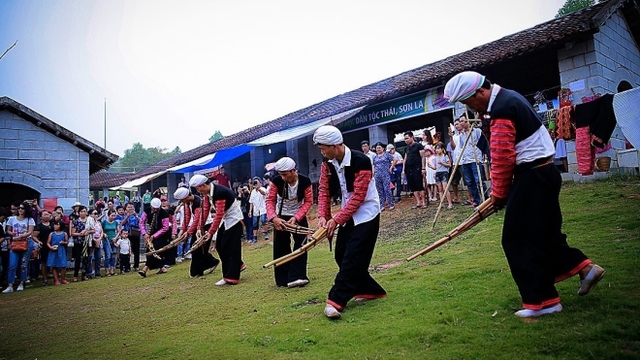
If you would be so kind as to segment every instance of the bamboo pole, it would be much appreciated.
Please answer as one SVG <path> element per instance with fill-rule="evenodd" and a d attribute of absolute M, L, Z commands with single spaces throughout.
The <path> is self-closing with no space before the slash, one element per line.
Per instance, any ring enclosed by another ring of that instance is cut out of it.
<path fill-rule="evenodd" d="M 410 261 L 431 251 L 441 246 L 452 239 L 462 234 L 472 228 L 484 219 L 497 211 L 493 205 L 491 199 L 488 199 L 475 209 L 473 214 L 443 237 L 426 248 L 407 258 L 406 260 Z"/>
<path fill-rule="evenodd" d="M 327 228 L 322 227 L 317 230 L 310 236 L 310 240 L 304 245 L 291 253 L 283 256 L 272 261 L 264 265 L 263 264 L 263 268 L 268 268 L 272 266 L 276 267 L 284 264 L 302 255 L 307 252 L 318 244 L 323 240 L 328 238 L 327 233 Z M 301 229 L 307 229 L 305 228 L 297 227 Z"/>
<path fill-rule="evenodd" d="M 161 253 L 170 249 L 176 246 L 185 241 L 188 237 L 186 233 L 183 233 L 183 235 L 173 240 L 168 244 L 160 249 L 154 251 L 150 251 L 144 254 L 147 256 L 156 254 Z"/>

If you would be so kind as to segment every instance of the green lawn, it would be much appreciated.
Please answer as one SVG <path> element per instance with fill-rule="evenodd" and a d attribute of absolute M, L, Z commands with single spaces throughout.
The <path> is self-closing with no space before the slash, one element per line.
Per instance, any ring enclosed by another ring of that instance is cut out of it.
<path fill-rule="evenodd" d="M 249 267 L 238 286 L 217 287 L 212 284 L 220 278 L 219 270 L 206 278 L 188 279 L 188 262 L 177 265 L 166 275 L 141 278 L 134 274 L 59 286 L 42 287 L 38 284 L 28 286 L 25 291 L 0 295 L 0 359 L 397 359 L 640 359 L 640 180 L 636 178 L 617 178 L 588 184 L 566 184 L 560 197 L 570 245 L 577 247 L 608 271 L 598 287 L 586 297 L 577 297 L 578 277 L 557 284 L 564 306 L 563 312 L 532 320 L 523 320 L 513 315 L 522 303 L 499 243 L 503 213 L 496 214 L 461 236 L 435 251 L 408 263 L 404 259 L 440 237 L 467 217 L 471 209 L 460 207 L 444 213 L 434 231 L 430 230 L 435 207 L 419 213 L 409 209 L 409 201 L 401 202 L 395 214 L 383 213 L 381 231 L 372 263 L 374 276 L 388 292 L 388 298 L 366 303 L 350 302 L 340 321 L 329 321 L 322 313 L 327 293 L 338 270 L 325 243 L 310 251 L 309 272 L 311 283 L 304 288 L 284 289 L 274 287 L 271 270 L 262 270 L 261 265 L 271 260 L 271 246 L 265 243 L 243 249 L 243 257 Z"/>

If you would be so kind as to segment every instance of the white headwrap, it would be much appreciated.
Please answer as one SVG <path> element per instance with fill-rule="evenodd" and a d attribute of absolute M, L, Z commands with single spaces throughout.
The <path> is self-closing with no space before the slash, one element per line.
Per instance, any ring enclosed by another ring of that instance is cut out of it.
<path fill-rule="evenodd" d="M 192 187 L 196 187 L 201 185 L 207 182 L 207 180 L 208 180 L 206 176 L 199 174 L 192 176 L 191 179 L 189 181 L 189 185 Z"/>
<path fill-rule="evenodd" d="M 190 195 L 190 192 L 188 188 L 184 187 L 179 187 L 174 193 L 174 195 L 173 195 L 176 200 L 180 200 L 184 199 Z"/>
<path fill-rule="evenodd" d="M 444 89 L 444 98 L 448 100 L 451 103 L 463 101 L 474 95 L 476 91 L 481 87 L 486 77 L 474 71 L 465 71 L 456 75 L 447 82 Z"/>
<path fill-rule="evenodd" d="M 156 208 L 156 209 L 161 207 L 161 200 L 157 198 L 153 198 L 150 204 L 152 208 Z"/>
<path fill-rule="evenodd" d="M 340 131 L 336 127 L 329 125 L 325 125 L 318 128 L 315 132 L 313 136 L 313 140 L 314 144 L 319 145 L 338 145 L 343 143 L 343 137 Z"/>
<path fill-rule="evenodd" d="M 295 169 L 296 165 L 295 161 L 292 158 L 288 157 L 283 157 L 276 162 L 274 167 L 275 171 L 289 171 Z"/>
<path fill-rule="evenodd" d="M 395 149 L 394 145 L 392 144 L 388 144 L 386 147 L 386 151 L 389 152 L 391 151 L 389 150 Z"/>

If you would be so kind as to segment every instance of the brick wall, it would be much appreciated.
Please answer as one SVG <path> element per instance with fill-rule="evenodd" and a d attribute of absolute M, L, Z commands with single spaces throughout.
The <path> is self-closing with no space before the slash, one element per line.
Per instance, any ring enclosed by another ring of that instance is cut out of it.
<path fill-rule="evenodd" d="M 584 81 L 584 89 L 573 92 L 573 98 L 574 104 L 580 104 L 582 96 L 592 96 L 592 91 L 603 94 L 617 92 L 617 86 L 621 81 L 626 80 L 634 87 L 640 86 L 640 53 L 624 19 L 618 11 L 607 20 L 598 33 L 594 34 L 592 39 L 581 42 L 569 44 L 564 48 L 558 51 L 558 56 L 561 84 L 563 88 L 567 88 L 576 81 Z"/>
<path fill-rule="evenodd" d="M 562 88 L 570 88 L 571 84 L 584 83 L 584 89 L 573 92 L 573 104 L 582 104 L 582 97 L 590 96 L 594 93 L 606 94 L 610 93 L 615 94 L 619 83 L 624 80 L 630 83 L 634 88 L 640 86 L 640 51 L 631 34 L 624 18 L 619 11 L 612 15 L 592 38 L 583 42 L 571 43 L 558 51 L 558 56 L 561 84 Z M 624 137 L 620 128 L 616 127 L 611 138 L 612 149 L 596 155 L 596 157 L 608 156 L 612 159 L 611 168 L 618 168 L 617 151 L 625 148 Z M 568 178 L 574 178 L 577 167 L 574 142 L 568 142 L 567 147 L 569 167 L 569 173 L 562 176 Z"/>
<path fill-rule="evenodd" d="M 40 193 L 41 198 L 57 198 L 62 205 L 68 208 L 68 203 L 79 201 L 83 203 L 88 203 L 89 195 L 89 154 L 70 143 L 63 140 L 10 112 L 2 110 L 0 114 L 0 182 L 20 184 L 32 188 Z"/>

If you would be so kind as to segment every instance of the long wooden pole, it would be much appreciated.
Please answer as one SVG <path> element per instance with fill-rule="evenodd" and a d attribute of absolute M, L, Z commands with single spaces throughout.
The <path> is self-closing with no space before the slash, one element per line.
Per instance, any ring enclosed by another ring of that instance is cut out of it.
<path fill-rule="evenodd" d="M 474 213 L 466 219 L 466 220 L 451 231 L 442 238 L 426 248 L 407 258 L 406 261 L 411 261 L 417 257 L 428 253 L 441 246 L 452 239 L 462 234 L 476 225 L 481 221 L 490 215 L 496 212 L 496 210 L 492 203 L 491 199 L 488 199 L 475 209 Z"/>
<path fill-rule="evenodd" d="M 311 235 L 310 239 L 306 244 L 294 251 L 289 254 L 285 255 L 270 262 L 262 266 L 266 268 L 273 266 L 279 266 L 291 261 L 307 252 L 318 244 L 323 240 L 328 238 L 326 228 L 321 227 L 317 230 Z M 302 228 L 298 228 L 303 230 L 307 228 Z M 289 227 L 286 231 L 290 231 Z"/>

